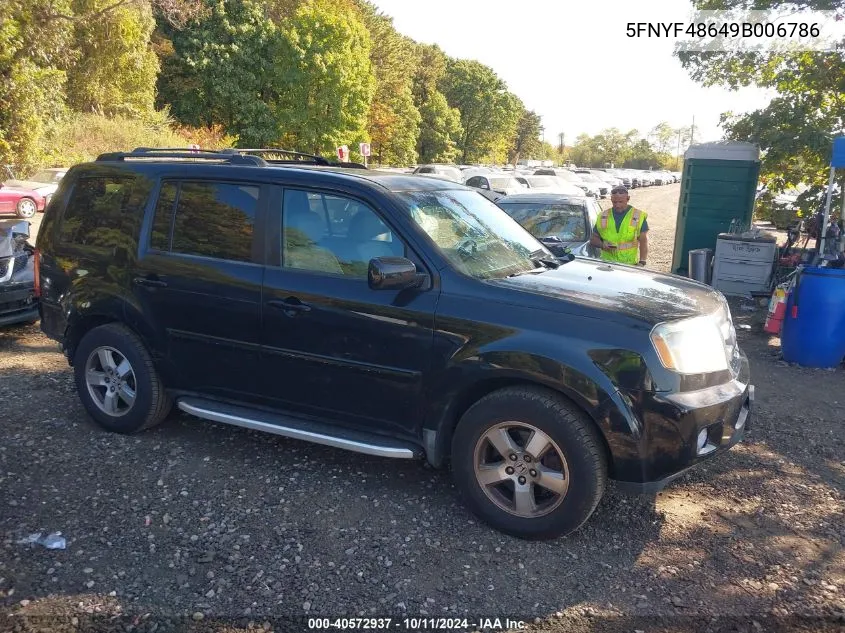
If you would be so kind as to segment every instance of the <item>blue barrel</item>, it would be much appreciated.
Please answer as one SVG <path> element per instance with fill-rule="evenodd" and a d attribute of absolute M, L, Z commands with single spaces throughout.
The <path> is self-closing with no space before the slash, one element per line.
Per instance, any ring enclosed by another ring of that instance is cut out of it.
<path fill-rule="evenodd" d="M 783 360 L 808 367 L 830 368 L 839 366 L 845 356 L 845 269 L 807 267 L 799 272 L 793 291 L 789 294 L 781 337 Z"/>

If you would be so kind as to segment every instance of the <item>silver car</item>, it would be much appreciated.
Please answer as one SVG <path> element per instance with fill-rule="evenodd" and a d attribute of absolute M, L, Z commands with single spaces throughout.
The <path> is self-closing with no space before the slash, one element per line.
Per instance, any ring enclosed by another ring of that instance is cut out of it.
<path fill-rule="evenodd" d="M 558 257 L 562 257 L 568 248 L 575 256 L 599 258 L 599 253 L 589 242 L 601 208 L 592 197 L 547 193 L 520 193 L 501 198 L 495 203 L 546 246 Z"/>

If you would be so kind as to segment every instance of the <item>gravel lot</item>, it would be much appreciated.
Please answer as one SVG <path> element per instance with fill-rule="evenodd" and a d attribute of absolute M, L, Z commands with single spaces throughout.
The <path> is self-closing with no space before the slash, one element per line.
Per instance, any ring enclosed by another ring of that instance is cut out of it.
<path fill-rule="evenodd" d="M 533 544 L 506 537 L 478 523 L 457 500 L 448 474 L 414 463 L 375 458 L 202 421 L 176 412 L 166 424 L 134 437 L 106 434 L 93 425 L 79 404 L 67 362 L 36 326 L 0 329 L 0 631 L 172 631 L 310 630 L 302 616 L 394 617 L 392 629 L 405 631 L 404 616 L 502 618 L 500 630 L 519 630 L 503 619 L 524 620 L 530 631 L 700 631 L 842 630 L 845 626 L 845 465 L 843 447 L 843 372 L 793 368 L 779 360 L 779 342 L 760 332 L 764 309 L 747 312 L 736 305 L 736 321 L 753 326 L 739 335 L 751 362 L 758 404 L 748 441 L 681 479 L 656 497 L 627 497 L 612 488 L 589 523 L 571 538 Z M 652 268 L 669 270 L 679 185 L 633 191 L 632 202 L 650 212 Z M 68 548 L 51 550 L 17 541 L 38 532 L 62 531 Z"/>

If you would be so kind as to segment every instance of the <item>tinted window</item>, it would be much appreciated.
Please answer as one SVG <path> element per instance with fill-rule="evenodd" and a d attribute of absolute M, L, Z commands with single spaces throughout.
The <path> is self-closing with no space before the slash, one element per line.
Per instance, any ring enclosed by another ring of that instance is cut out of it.
<path fill-rule="evenodd" d="M 347 276 L 362 279 L 366 278 L 370 259 L 383 256 L 404 256 L 404 246 L 372 209 L 363 203 L 346 197 L 293 190 L 285 190 L 283 216 L 283 263 L 285 267 Z"/>
<path fill-rule="evenodd" d="M 170 250 L 171 227 L 178 186 L 174 183 L 167 182 L 162 185 L 156 207 L 150 241 L 150 247 L 157 250 L 166 251 Z"/>
<path fill-rule="evenodd" d="M 130 176 L 111 177 L 81 177 L 74 185 L 64 214 L 60 230 L 60 241 L 85 246 L 96 246 L 110 248 L 122 242 L 130 247 L 140 225 L 142 208 L 146 195 L 147 187 L 137 186 L 134 178 Z"/>
<path fill-rule="evenodd" d="M 247 262 L 252 260 L 252 246 L 254 223 L 260 187 L 254 186 L 222 183 L 182 182 L 179 192 L 174 223 L 171 251 L 179 253 Z"/>

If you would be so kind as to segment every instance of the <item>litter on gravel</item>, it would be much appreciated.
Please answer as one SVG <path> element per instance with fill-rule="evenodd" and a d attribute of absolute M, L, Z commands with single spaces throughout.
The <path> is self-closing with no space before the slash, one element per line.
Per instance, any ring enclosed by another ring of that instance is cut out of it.
<path fill-rule="evenodd" d="M 43 536 L 41 532 L 31 534 L 23 539 L 17 541 L 17 544 L 36 544 L 41 545 L 47 549 L 59 549 L 64 550 L 66 547 L 66 539 L 61 536 L 61 532 L 56 532 Z"/>

